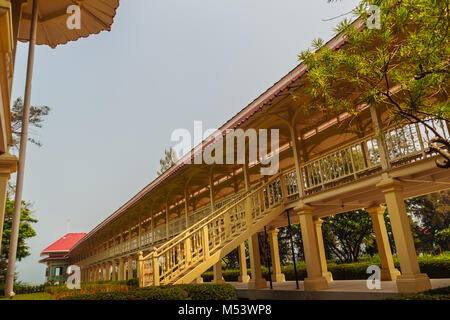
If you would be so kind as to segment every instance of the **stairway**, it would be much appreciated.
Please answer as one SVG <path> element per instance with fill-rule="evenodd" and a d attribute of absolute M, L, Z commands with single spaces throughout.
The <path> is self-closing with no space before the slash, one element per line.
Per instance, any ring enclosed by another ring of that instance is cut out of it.
<path fill-rule="evenodd" d="M 231 202 L 206 217 L 167 242 L 143 258 L 142 254 L 139 258 L 138 270 L 141 287 L 153 285 L 161 285 L 191 283 L 203 273 L 247 239 L 261 230 L 284 211 L 283 194 L 287 195 L 285 181 L 280 173 L 246 194 L 243 198 Z"/>

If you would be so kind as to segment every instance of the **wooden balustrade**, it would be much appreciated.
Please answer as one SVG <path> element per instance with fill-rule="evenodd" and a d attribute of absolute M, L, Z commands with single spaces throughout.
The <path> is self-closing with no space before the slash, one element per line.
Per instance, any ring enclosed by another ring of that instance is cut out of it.
<path fill-rule="evenodd" d="M 278 174 L 270 179 L 268 182 L 246 196 L 230 205 L 225 206 L 220 212 L 215 212 L 195 225 L 186 230 L 180 235 L 178 239 L 174 239 L 162 247 L 155 250 L 147 256 L 143 258 L 144 261 L 151 260 L 159 266 L 153 265 L 153 281 L 143 280 L 142 283 L 168 284 L 176 280 L 183 272 L 191 267 L 207 260 L 211 254 L 219 250 L 229 241 L 242 232 L 251 228 L 253 223 L 261 218 L 273 208 L 281 203 L 283 197 L 281 189 L 281 179 L 282 175 Z M 150 272 L 143 271 L 143 274 L 150 275 Z"/>

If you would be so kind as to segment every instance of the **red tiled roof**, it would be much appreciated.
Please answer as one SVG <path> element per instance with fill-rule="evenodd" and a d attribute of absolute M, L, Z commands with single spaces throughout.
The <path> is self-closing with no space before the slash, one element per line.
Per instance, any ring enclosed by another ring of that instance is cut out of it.
<path fill-rule="evenodd" d="M 68 233 L 58 240 L 49 246 L 41 252 L 41 256 L 43 254 L 54 252 L 69 252 L 71 248 L 81 240 L 86 234 L 87 233 Z"/>

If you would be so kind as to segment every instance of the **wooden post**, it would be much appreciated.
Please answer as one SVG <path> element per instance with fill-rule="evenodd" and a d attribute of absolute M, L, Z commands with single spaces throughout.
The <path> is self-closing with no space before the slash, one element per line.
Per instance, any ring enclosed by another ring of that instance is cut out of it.
<path fill-rule="evenodd" d="M 140 248 L 142 244 L 141 241 L 141 216 L 139 216 L 138 229 L 138 244 L 137 242 L 138 248 Z"/>
<path fill-rule="evenodd" d="M 184 189 L 184 193 L 185 207 L 185 228 L 186 230 L 189 226 L 188 206 L 188 195 L 187 184 Z"/>
<path fill-rule="evenodd" d="M 322 274 L 318 244 L 315 227 L 313 221 L 313 215 L 312 215 L 314 208 L 307 204 L 302 203 L 302 204 L 294 208 L 295 212 L 299 215 L 301 228 L 304 252 L 307 271 L 307 278 L 304 279 L 304 287 L 305 291 L 314 291 L 328 288 L 328 283 L 326 278 Z"/>
<path fill-rule="evenodd" d="M 403 184 L 402 182 L 392 178 L 388 178 L 380 181 L 377 185 L 384 194 L 389 213 L 393 233 L 397 251 L 402 274 L 398 276 L 396 282 L 399 293 L 412 293 L 431 289 L 431 283 L 428 275 L 420 272 L 420 268 L 418 262 L 409 220 L 404 203 Z"/>
<path fill-rule="evenodd" d="M 152 208 L 151 215 L 151 243 L 154 244 L 155 240 L 154 223 L 154 213 Z"/>
<path fill-rule="evenodd" d="M 159 286 L 160 282 L 159 271 L 159 260 L 158 258 L 156 249 L 154 249 L 153 254 L 153 274 L 154 280 L 153 282 L 155 286 Z"/>
<path fill-rule="evenodd" d="M 400 274 L 399 270 L 395 268 L 394 264 L 388 236 L 384 219 L 385 208 L 380 206 L 376 206 L 364 209 L 370 214 L 375 235 L 375 237 L 381 264 L 382 267 L 381 272 L 381 281 L 392 281 L 396 279 Z"/>
<path fill-rule="evenodd" d="M 137 274 L 139 281 L 139 287 L 143 287 L 144 285 L 144 262 L 143 253 L 141 250 L 139 253 L 137 267 Z"/>
<path fill-rule="evenodd" d="M 267 282 L 262 276 L 260 257 L 259 243 L 258 238 L 258 233 L 256 233 L 251 236 L 249 243 L 250 264 L 251 268 L 251 278 L 248 284 L 248 289 L 261 289 L 267 287 Z"/>
<path fill-rule="evenodd" d="M 247 270 L 246 251 L 245 247 L 245 243 L 241 243 L 238 247 L 239 264 L 240 270 L 240 274 L 238 278 L 238 281 L 241 282 L 248 282 L 250 278 L 248 275 Z"/>
<path fill-rule="evenodd" d="M 169 207 L 168 200 L 166 200 L 166 239 L 170 238 L 169 237 Z"/>
<path fill-rule="evenodd" d="M 289 127 L 291 137 L 292 149 L 295 167 L 297 181 L 297 185 L 300 198 L 304 197 L 304 193 L 303 176 L 301 170 L 298 149 L 298 139 L 297 135 L 295 131 L 295 126 L 292 124 L 290 124 Z"/>
<path fill-rule="evenodd" d="M 215 211 L 214 191 L 214 184 L 213 173 L 213 169 L 211 169 L 210 172 L 209 182 L 210 186 L 210 197 L 211 213 Z"/>
<path fill-rule="evenodd" d="M 133 277 L 133 259 L 131 255 L 129 256 L 128 257 L 127 266 L 128 276 L 128 280 L 132 279 Z"/>
<path fill-rule="evenodd" d="M 373 128 L 375 135 L 377 139 L 381 162 L 381 166 L 383 170 L 389 170 L 391 167 L 387 150 L 387 146 L 382 129 L 382 123 L 378 108 L 372 105 L 371 104 L 370 110 L 372 121 Z"/>
<path fill-rule="evenodd" d="M 277 229 L 269 229 L 267 232 L 269 240 L 270 252 L 272 263 L 273 270 L 272 271 L 272 279 L 276 282 L 284 282 L 285 280 L 285 276 L 281 271 L 280 257 L 279 255 L 278 234 L 279 230 Z"/>
<path fill-rule="evenodd" d="M 209 258 L 209 240 L 208 227 L 206 224 L 203 228 L 203 257 L 205 261 Z"/>
<path fill-rule="evenodd" d="M 190 264 L 192 257 L 192 248 L 191 239 L 189 236 L 185 241 L 184 245 L 185 255 L 185 261 L 186 267 Z"/>
<path fill-rule="evenodd" d="M 317 242 L 321 267 L 322 275 L 323 276 L 328 280 L 326 281 L 333 281 L 332 273 L 328 271 L 327 267 L 327 263 L 324 246 L 322 228 L 323 220 L 317 218 L 313 219 L 313 220 L 315 227 Z"/>

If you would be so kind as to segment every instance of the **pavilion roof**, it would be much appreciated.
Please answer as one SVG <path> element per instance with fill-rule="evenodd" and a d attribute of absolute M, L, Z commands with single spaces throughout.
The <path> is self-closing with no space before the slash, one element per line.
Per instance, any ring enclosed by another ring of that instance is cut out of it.
<path fill-rule="evenodd" d="M 42 251 L 41 254 L 42 255 L 53 253 L 68 253 L 82 238 L 86 236 L 86 233 L 68 233 L 53 243 Z"/>

